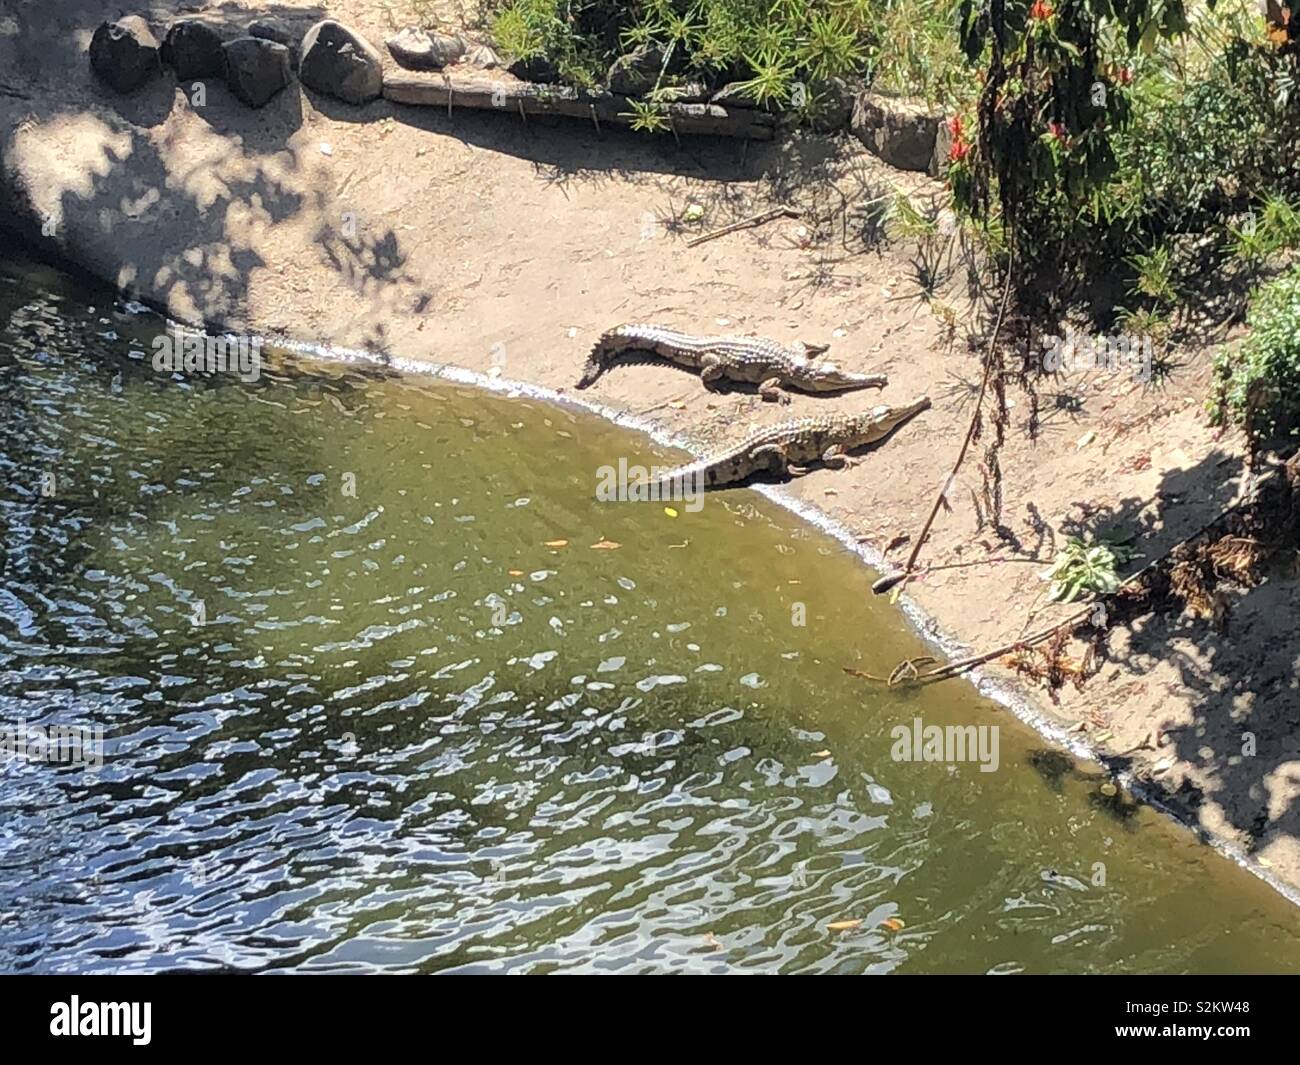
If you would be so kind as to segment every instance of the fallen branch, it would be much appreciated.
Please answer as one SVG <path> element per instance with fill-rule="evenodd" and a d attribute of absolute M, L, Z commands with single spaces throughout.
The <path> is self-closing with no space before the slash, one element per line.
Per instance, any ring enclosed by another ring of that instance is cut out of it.
<path fill-rule="evenodd" d="M 782 206 L 734 223 L 694 238 L 687 242 L 687 247 L 693 247 L 739 230 L 759 226 L 780 217 L 800 218 L 800 213 L 794 209 L 787 206 Z"/>
<path fill-rule="evenodd" d="M 1013 273 L 1013 263 L 1008 262 L 1006 270 L 1006 281 L 1000 307 L 985 356 L 983 375 L 971 421 L 964 441 L 953 468 L 938 493 L 927 519 L 903 569 L 900 573 L 880 578 L 872 585 L 872 593 L 879 595 L 890 590 L 910 576 L 923 545 L 952 485 L 973 441 L 980 418 L 982 405 L 995 361 L 993 355 L 1008 303 Z"/>
<path fill-rule="evenodd" d="M 1235 512 L 1255 501 L 1263 487 L 1284 467 L 1276 466 L 1259 479 L 1237 500 L 1195 531 L 1184 538 L 1121 582 L 1109 596 L 1091 601 L 1079 610 L 1050 626 L 989 651 L 974 655 L 923 673 L 917 667 L 934 661 L 932 656 L 923 656 L 905 660 L 897 665 L 888 678 L 881 678 L 850 667 L 842 667 L 845 673 L 892 687 L 902 684 L 926 684 L 956 676 L 978 666 L 1016 651 L 1030 648 L 1054 638 L 1065 629 L 1073 629 L 1092 616 L 1098 608 L 1125 588 L 1133 585 L 1155 568 L 1166 562 L 1175 552 L 1203 536 Z"/>

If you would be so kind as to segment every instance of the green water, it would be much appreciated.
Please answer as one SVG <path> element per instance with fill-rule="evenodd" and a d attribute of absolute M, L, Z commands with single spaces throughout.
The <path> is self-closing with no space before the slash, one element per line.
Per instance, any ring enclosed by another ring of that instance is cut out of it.
<path fill-rule="evenodd" d="M 10 761 L 0 775 L 0 968 L 44 972 L 227 968 L 261 971 L 1241 972 L 1300 969 L 1300 915 L 1276 894 L 1154 813 L 1105 794 L 1093 769 L 1075 765 L 963 683 L 886 694 L 842 673 L 843 665 L 879 673 L 924 648 L 894 609 L 869 594 L 872 577 L 841 545 L 751 490 L 710 495 L 700 511 L 594 501 L 599 466 L 672 458 L 649 442 L 582 413 L 370 368 L 277 359 L 258 381 L 172 379 L 140 357 L 162 325 L 45 269 L 10 266 L 0 276 L 0 430 L 6 558 L 0 593 L 0 712 L 4 723 L 102 725 L 102 769 Z M 999 725 L 998 765 L 894 760 L 892 727 L 923 723 Z"/>

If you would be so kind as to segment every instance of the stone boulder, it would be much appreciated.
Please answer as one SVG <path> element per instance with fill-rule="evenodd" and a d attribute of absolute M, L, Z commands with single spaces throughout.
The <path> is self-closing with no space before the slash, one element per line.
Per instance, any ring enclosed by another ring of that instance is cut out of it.
<path fill-rule="evenodd" d="M 303 38 L 298 76 L 307 87 L 355 105 L 364 104 L 378 97 L 382 89 L 381 57 L 376 49 L 359 34 L 335 20 L 325 19 L 312 26 Z"/>
<path fill-rule="evenodd" d="M 226 80 L 233 94 L 247 105 L 256 108 L 262 107 L 277 93 L 288 85 L 291 77 L 289 49 L 284 45 L 264 39 L 247 36 L 234 39 L 224 45 L 226 65 Z"/>
<path fill-rule="evenodd" d="M 661 86 L 662 97 L 666 102 L 681 103 L 703 103 L 708 101 L 711 94 L 709 89 L 703 82 L 695 81 L 688 81 L 678 85 Z"/>
<path fill-rule="evenodd" d="M 118 93 L 131 93 L 160 71 L 159 44 L 146 20 L 138 16 L 126 16 L 114 22 L 104 22 L 96 29 L 89 47 L 90 64 L 94 73 Z"/>
<path fill-rule="evenodd" d="M 161 60 L 173 69 L 178 80 L 224 76 L 225 60 L 222 37 L 212 26 L 197 19 L 185 18 L 175 22 L 170 26 L 161 48 Z"/>
<path fill-rule="evenodd" d="M 404 68 L 414 70 L 437 70 L 456 63 L 467 53 L 468 44 L 462 37 L 437 34 L 432 35 L 413 27 L 407 27 L 386 41 L 386 46 L 396 62 Z"/>
<path fill-rule="evenodd" d="M 659 46 L 647 43 L 639 46 L 633 51 L 616 59 L 609 69 L 607 83 L 610 92 L 628 95 L 639 95 L 650 91 L 655 85 L 663 68 L 664 52 Z"/>
<path fill-rule="evenodd" d="M 546 57 L 539 56 L 524 60 L 515 60 L 506 68 L 508 73 L 521 80 L 527 82 L 541 84 L 548 84 L 557 82 L 560 77 L 558 69 Z"/>
<path fill-rule="evenodd" d="M 281 24 L 265 20 L 252 20 L 247 27 L 247 35 L 252 37 L 271 41 L 283 45 L 289 49 L 291 66 L 296 69 L 299 62 L 299 36 Z"/>
<path fill-rule="evenodd" d="M 936 144 L 944 123 L 942 115 L 918 100 L 892 97 L 868 91 L 859 94 L 855 102 L 850 124 L 851 131 L 871 152 L 898 169 L 935 173 Z"/>
<path fill-rule="evenodd" d="M 485 45 L 479 45 L 470 49 L 465 56 L 465 62 L 477 68 L 484 69 L 495 69 L 501 65 L 501 59 L 493 49 Z"/>

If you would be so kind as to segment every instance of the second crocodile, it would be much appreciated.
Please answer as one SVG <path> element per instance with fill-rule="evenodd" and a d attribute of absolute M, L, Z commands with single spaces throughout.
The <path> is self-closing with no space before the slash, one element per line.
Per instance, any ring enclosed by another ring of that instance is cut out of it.
<path fill-rule="evenodd" d="M 793 420 L 758 429 L 738 444 L 660 475 L 655 482 L 661 496 L 665 492 L 707 489 L 742 481 L 758 473 L 798 476 L 808 472 L 806 463 L 818 462 L 834 468 L 842 468 L 855 462 L 846 452 L 881 440 L 902 424 L 931 406 L 930 398 L 924 396 L 911 403 L 897 407 L 879 406 L 856 415 L 824 415 Z"/>
<path fill-rule="evenodd" d="M 790 402 L 780 391 L 782 387 L 817 393 L 836 392 L 869 387 L 883 388 L 887 383 L 885 375 L 856 373 L 843 370 L 831 361 L 809 358 L 825 353 L 827 346 L 785 345 L 769 338 L 744 336 L 696 336 L 652 325 L 626 324 L 605 332 L 593 347 L 577 387 L 583 390 L 593 384 L 618 356 L 630 351 L 645 351 L 676 364 L 700 371 L 701 379 L 708 385 L 723 380 L 756 384 L 763 400 Z"/>

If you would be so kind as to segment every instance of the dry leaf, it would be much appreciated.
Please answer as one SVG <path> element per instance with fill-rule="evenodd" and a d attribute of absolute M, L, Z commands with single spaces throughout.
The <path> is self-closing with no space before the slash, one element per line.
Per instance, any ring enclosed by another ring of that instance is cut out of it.
<path fill-rule="evenodd" d="M 705 945 L 715 951 L 724 949 L 723 945 L 716 937 L 713 933 L 710 932 L 705 934 L 704 939 Z"/>
<path fill-rule="evenodd" d="M 545 542 L 544 546 L 551 548 L 561 548 L 567 546 L 569 540 L 561 539 L 550 541 Z"/>
<path fill-rule="evenodd" d="M 508 571 L 508 575 L 515 577 L 522 576 L 524 575 L 524 571 L 512 569 Z"/>
<path fill-rule="evenodd" d="M 905 926 L 904 920 L 894 917 L 883 920 L 879 926 L 891 932 L 897 932 L 902 930 Z"/>
<path fill-rule="evenodd" d="M 598 542 L 590 545 L 591 549 L 604 550 L 612 550 L 620 548 L 621 544 L 603 538 Z"/>
<path fill-rule="evenodd" d="M 830 756 L 831 753 L 830 750 L 823 750 L 818 752 L 814 752 L 813 757 L 818 757 L 818 758 Z"/>
<path fill-rule="evenodd" d="M 840 932 L 852 930 L 857 928 L 863 924 L 863 919 L 850 919 L 833 922 L 827 925 L 827 930 L 834 932 Z"/>

